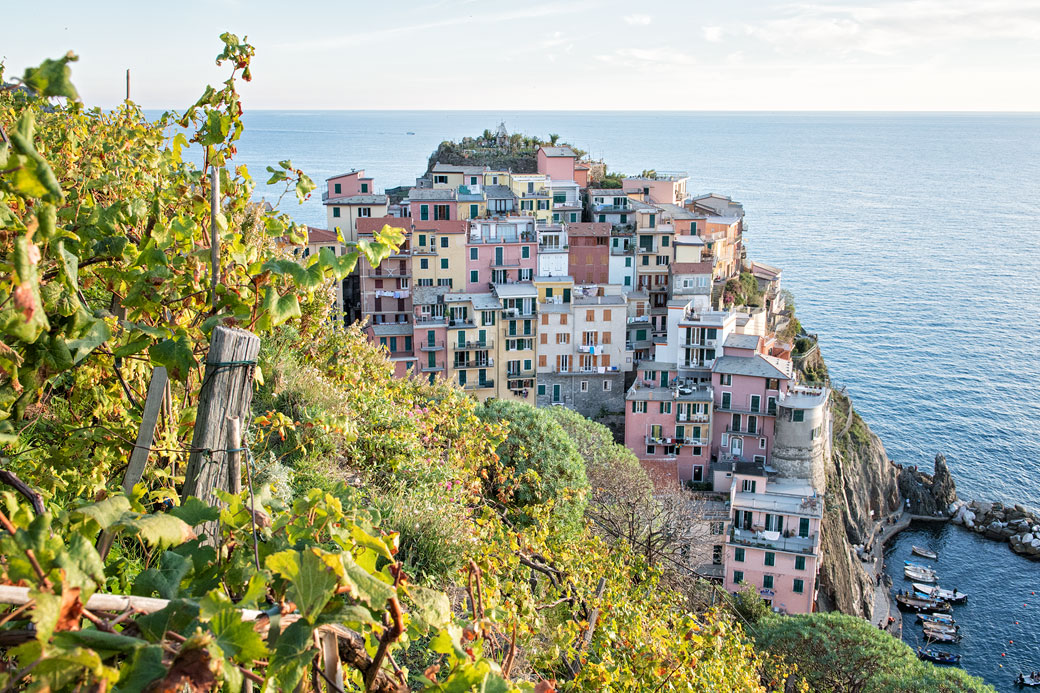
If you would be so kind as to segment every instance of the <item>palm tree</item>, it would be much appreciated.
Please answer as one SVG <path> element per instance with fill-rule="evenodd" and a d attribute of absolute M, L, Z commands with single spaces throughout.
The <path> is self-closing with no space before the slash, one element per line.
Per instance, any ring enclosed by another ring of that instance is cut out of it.
<path fill-rule="evenodd" d="M 559 139 L 560 135 L 554 133 L 550 133 L 549 136 L 549 141 L 552 146 L 556 145 Z"/>

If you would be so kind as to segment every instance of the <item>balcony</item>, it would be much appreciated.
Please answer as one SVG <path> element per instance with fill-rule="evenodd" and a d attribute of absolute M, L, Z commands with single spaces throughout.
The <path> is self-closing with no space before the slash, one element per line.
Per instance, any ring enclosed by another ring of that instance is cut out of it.
<path fill-rule="evenodd" d="M 629 316 L 627 319 L 627 324 L 649 323 L 651 318 L 648 314 L 646 315 Z"/>
<path fill-rule="evenodd" d="M 603 348 L 598 344 L 582 344 L 577 346 L 579 353 L 592 353 L 594 348 Z"/>
<path fill-rule="evenodd" d="M 632 247 L 610 247 L 610 254 L 614 256 L 626 256 L 632 254 Z"/>
<path fill-rule="evenodd" d="M 428 340 L 419 343 L 420 351 L 426 352 L 443 350 L 445 345 L 443 341 L 439 341 L 429 342 Z"/>
<path fill-rule="evenodd" d="M 509 370 L 507 372 L 507 378 L 514 379 L 526 379 L 535 378 L 536 372 L 533 367 L 529 369 Z"/>
<path fill-rule="evenodd" d="M 533 233 L 524 233 L 517 235 L 507 235 L 499 237 L 470 236 L 469 243 L 474 244 L 501 244 L 510 243 L 531 242 L 535 241 Z"/>
<path fill-rule="evenodd" d="M 381 269 L 373 269 L 367 276 L 374 279 L 388 279 L 409 278 L 413 275 L 409 272 L 404 272 L 392 270 Z"/>
<path fill-rule="evenodd" d="M 714 365 L 714 360 L 687 360 L 682 362 L 683 363 L 679 366 L 684 369 L 709 369 Z"/>
<path fill-rule="evenodd" d="M 449 321 L 449 327 L 456 328 L 475 328 L 475 318 L 471 317 L 463 317 L 461 318 L 451 318 Z"/>
<path fill-rule="evenodd" d="M 746 436 L 752 436 L 759 437 L 763 435 L 762 429 L 751 430 L 735 428 L 728 424 L 725 428 L 725 432 L 731 435 Z"/>
<path fill-rule="evenodd" d="M 647 435 L 645 438 L 645 445 L 694 446 L 710 446 L 710 440 L 706 439 L 689 438 L 685 437 L 655 437 Z"/>
<path fill-rule="evenodd" d="M 421 371 L 425 373 L 444 371 L 444 365 L 435 365 L 431 366 L 427 364 L 421 367 Z"/>
<path fill-rule="evenodd" d="M 437 255 L 437 249 L 431 246 L 423 246 L 413 249 L 411 252 L 413 256 L 425 255 Z"/>
<path fill-rule="evenodd" d="M 463 389 L 469 391 L 484 389 L 494 388 L 495 386 L 494 380 L 484 380 L 486 381 L 468 382 L 462 385 Z"/>
<path fill-rule="evenodd" d="M 718 339 L 703 339 L 699 341 L 687 341 L 684 337 L 681 341 L 681 345 L 685 348 L 716 348 Z"/>
<path fill-rule="evenodd" d="M 421 315 L 413 317 L 416 325 L 444 326 L 446 322 L 445 316 L 432 316 Z"/>
<path fill-rule="evenodd" d="M 814 555 L 817 544 L 817 534 L 811 534 L 807 537 L 791 536 L 784 536 L 785 532 L 771 532 L 740 529 L 734 527 L 730 529 L 729 543 L 740 546 L 745 546 L 773 551 L 781 551 L 800 554 Z"/>
<path fill-rule="evenodd" d="M 677 423 L 702 423 L 706 424 L 710 422 L 710 414 L 704 413 L 690 413 L 692 414 L 677 415 L 676 420 Z"/>
<path fill-rule="evenodd" d="M 485 339 L 486 340 L 468 341 L 457 341 L 452 343 L 452 347 L 457 350 L 462 350 L 475 349 L 479 350 L 490 349 L 494 347 L 494 341 Z"/>
<path fill-rule="evenodd" d="M 758 416 L 775 416 L 776 412 L 774 407 L 772 411 L 767 410 L 766 408 L 760 405 L 759 408 L 743 407 L 738 407 L 731 404 L 728 408 L 720 404 L 716 404 L 713 409 L 717 412 L 734 413 L 738 414 Z"/>
<path fill-rule="evenodd" d="M 503 309 L 502 314 L 503 319 L 531 318 L 535 317 L 537 311 L 534 306 L 527 308 L 522 308 L 512 307 Z"/>
<path fill-rule="evenodd" d="M 648 245 L 641 245 L 637 246 L 637 254 L 656 254 L 658 251 L 658 246 L 655 242 L 655 244 Z"/>
<path fill-rule="evenodd" d="M 473 359 L 466 361 L 457 361 L 453 363 L 453 367 L 457 369 L 486 368 L 494 367 L 494 358 L 485 358 L 483 359 Z"/>
<path fill-rule="evenodd" d="M 568 252 L 569 248 L 569 245 L 538 245 L 538 253 L 545 253 Z"/>
<path fill-rule="evenodd" d="M 503 260 L 501 261 L 493 260 L 490 266 L 496 268 L 504 268 L 508 269 L 513 268 L 519 268 L 521 265 L 519 260 Z"/>

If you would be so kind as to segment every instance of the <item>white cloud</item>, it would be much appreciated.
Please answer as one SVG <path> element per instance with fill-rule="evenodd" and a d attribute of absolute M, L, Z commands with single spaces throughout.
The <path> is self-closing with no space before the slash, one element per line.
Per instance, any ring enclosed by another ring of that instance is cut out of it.
<path fill-rule="evenodd" d="M 613 54 L 597 56 L 600 61 L 612 64 L 633 67 L 641 67 L 653 65 L 668 65 L 677 66 L 692 65 L 697 62 L 692 55 L 673 49 L 667 46 L 660 46 L 652 48 L 626 48 L 616 50 Z"/>
<path fill-rule="evenodd" d="M 719 42 L 722 40 L 723 30 L 721 26 L 710 26 L 702 28 L 702 34 L 705 40 L 709 42 Z"/>
<path fill-rule="evenodd" d="M 649 15 L 641 14 L 633 14 L 624 17 L 623 19 L 627 24 L 635 26 L 645 26 L 651 23 L 652 19 Z"/>

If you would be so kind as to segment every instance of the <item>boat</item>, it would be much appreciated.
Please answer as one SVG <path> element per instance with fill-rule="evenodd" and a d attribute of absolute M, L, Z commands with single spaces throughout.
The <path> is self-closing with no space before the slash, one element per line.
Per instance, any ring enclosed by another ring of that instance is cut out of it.
<path fill-rule="evenodd" d="M 956 665 L 960 663 L 961 655 L 931 648 L 926 649 L 918 648 L 917 653 L 919 658 L 939 664 Z"/>
<path fill-rule="evenodd" d="M 415 132 L 409 131 L 405 134 L 410 135 L 415 135 Z"/>
<path fill-rule="evenodd" d="M 930 585 L 919 583 L 913 583 L 914 589 L 919 593 L 926 597 L 948 601 L 953 604 L 961 604 L 966 603 L 968 599 L 968 595 L 955 589 L 953 590 L 944 589 L 939 586 Z"/>
<path fill-rule="evenodd" d="M 927 621 L 922 623 L 923 628 L 927 634 L 929 632 L 934 632 L 948 634 L 957 634 L 961 630 L 959 626 L 951 624 L 945 624 Z"/>
<path fill-rule="evenodd" d="M 1040 687 L 1040 672 L 1033 672 L 1027 675 L 1020 672 L 1015 682 L 1018 686 L 1031 687 Z"/>
<path fill-rule="evenodd" d="M 913 545 L 912 548 L 912 554 L 927 558 L 934 560 L 938 560 L 938 556 L 936 552 L 933 551 L 926 548 Z"/>
<path fill-rule="evenodd" d="M 956 633 L 947 633 L 925 629 L 924 634 L 926 641 L 933 642 L 955 644 L 960 642 L 961 636 Z"/>
<path fill-rule="evenodd" d="M 913 582 L 926 583 L 933 583 L 937 581 L 937 576 L 934 571 L 928 569 L 915 566 L 908 565 L 904 567 L 904 575 Z"/>
<path fill-rule="evenodd" d="M 952 615 L 943 613 L 919 613 L 917 616 L 917 620 L 922 623 L 929 622 L 951 625 L 955 625 L 955 620 Z"/>
<path fill-rule="evenodd" d="M 899 593 L 895 595 L 898 607 L 902 610 L 922 613 L 949 612 L 951 608 L 949 603 L 939 600 L 918 597 L 908 593 Z"/>

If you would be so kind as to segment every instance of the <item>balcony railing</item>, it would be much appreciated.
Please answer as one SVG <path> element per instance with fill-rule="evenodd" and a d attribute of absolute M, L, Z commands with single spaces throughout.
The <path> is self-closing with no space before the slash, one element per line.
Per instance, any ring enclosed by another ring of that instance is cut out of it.
<path fill-rule="evenodd" d="M 519 260 L 507 260 L 503 259 L 502 261 L 494 260 L 491 263 L 490 267 L 501 268 L 519 268 L 521 265 Z"/>
<path fill-rule="evenodd" d="M 752 430 L 736 428 L 728 424 L 725 428 L 725 432 L 731 435 L 750 436 L 761 436 L 763 434 L 761 429 Z"/>
<path fill-rule="evenodd" d="M 704 413 L 692 413 L 690 414 L 681 414 L 677 415 L 676 420 L 679 423 L 710 423 L 710 414 Z"/>
<path fill-rule="evenodd" d="M 643 245 L 637 245 L 637 252 L 640 254 L 650 254 L 658 252 L 658 248 L 657 244 L 653 244 L 649 246 Z"/>
<path fill-rule="evenodd" d="M 630 316 L 626 319 L 628 324 L 641 323 L 650 323 L 650 315 L 644 315 Z"/>
<path fill-rule="evenodd" d="M 568 252 L 569 248 L 569 244 L 567 245 L 538 245 L 538 253 L 564 252 Z"/>
<path fill-rule="evenodd" d="M 430 342 L 427 340 L 419 343 L 420 351 L 436 351 L 444 349 L 444 341 L 438 341 Z"/>
<path fill-rule="evenodd" d="M 681 343 L 684 348 L 716 348 L 717 344 L 717 339 L 703 339 L 699 341 L 687 341 L 686 338 L 682 338 Z"/>
<path fill-rule="evenodd" d="M 473 244 L 501 244 L 508 243 L 531 242 L 535 241 L 533 233 L 523 233 L 525 234 L 513 235 L 514 234 L 496 237 L 470 236 L 469 242 Z"/>
<path fill-rule="evenodd" d="M 817 537 L 815 533 L 806 537 L 796 536 L 784 536 L 783 531 L 777 539 L 771 539 L 765 536 L 765 532 L 731 527 L 730 532 L 730 542 L 736 545 L 810 555 L 814 554 L 817 543 Z"/>
<path fill-rule="evenodd" d="M 536 307 L 532 306 L 528 308 L 518 308 L 516 307 L 504 308 L 502 314 L 503 319 L 518 318 L 531 318 L 536 316 Z"/>
<path fill-rule="evenodd" d="M 453 367 L 457 369 L 482 368 L 489 368 L 494 367 L 494 358 L 487 358 L 485 359 L 473 359 L 466 361 L 457 361 L 453 363 Z"/>
<path fill-rule="evenodd" d="M 494 380 L 484 380 L 486 381 L 468 382 L 462 385 L 464 390 L 475 390 L 493 388 L 495 385 Z"/>
<path fill-rule="evenodd" d="M 456 350 L 476 349 L 489 349 L 494 347 L 494 341 L 486 339 L 485 340 L 469 341 L 457 341 L 451 344 Z"/>
<path fill-rule="evenodd" d="M 451 318 L 449 321 L 449 326 L 455 328 L 471 328 L 475 327 L 475 317 L 467 317 L 465 318 Z"/>
<path fill-rule="evenodd" d="M 385 279 L 408 278 L 413 275 L 409 272 L 404 272 L 388 270 L 380 270 L 376 269 L 371 271 L 367 276 L 374 279 Z"/>
<path fill-rule="evenodd" d="M 706 446 L 710 445 L 710 440 L 706 439 L 683 437 L 655 437 L 648 435 L 645 438 L 645 445 L 665 445 L 688 446 Z"/>
<path fill-rule="evenodd" d="M 747 407 L 740 407 L 732 405 L 726 407 L 720 404 L 716 404 L 713 410 L 720 412 L 733 413 L 758 416 L 775 416 L 776 413 L 774 404 L 773 410 L 769 411 L 766 407 L 761 405 L 757 408 Z"/>
<path fill-rule="evenodd" d="M 515 379 L 535 378 L 536 372 L 533 367 L 529 369 L 509 370 L 507 372 L 507 378 Z"/>
<path fill-rule="evenodd" d="M 598 344 L 581 344 L 577 346 L 580 353 L 592 353 L 593 348 L 599 348 L 602 346 Z"/>
<path fill-rule="evenodd" d="M 437 364 L 431 366 L 427 364 L 421 367 L 421 372 L 435 372 L 444 370 L 444 366 Z"/>
<path fill-rule="evenodd" d="M 415 324 L 436 325 L 444 325 L 446 321 L 445 316 L 430 316 L 420 315 L 414 317 Z"/>

